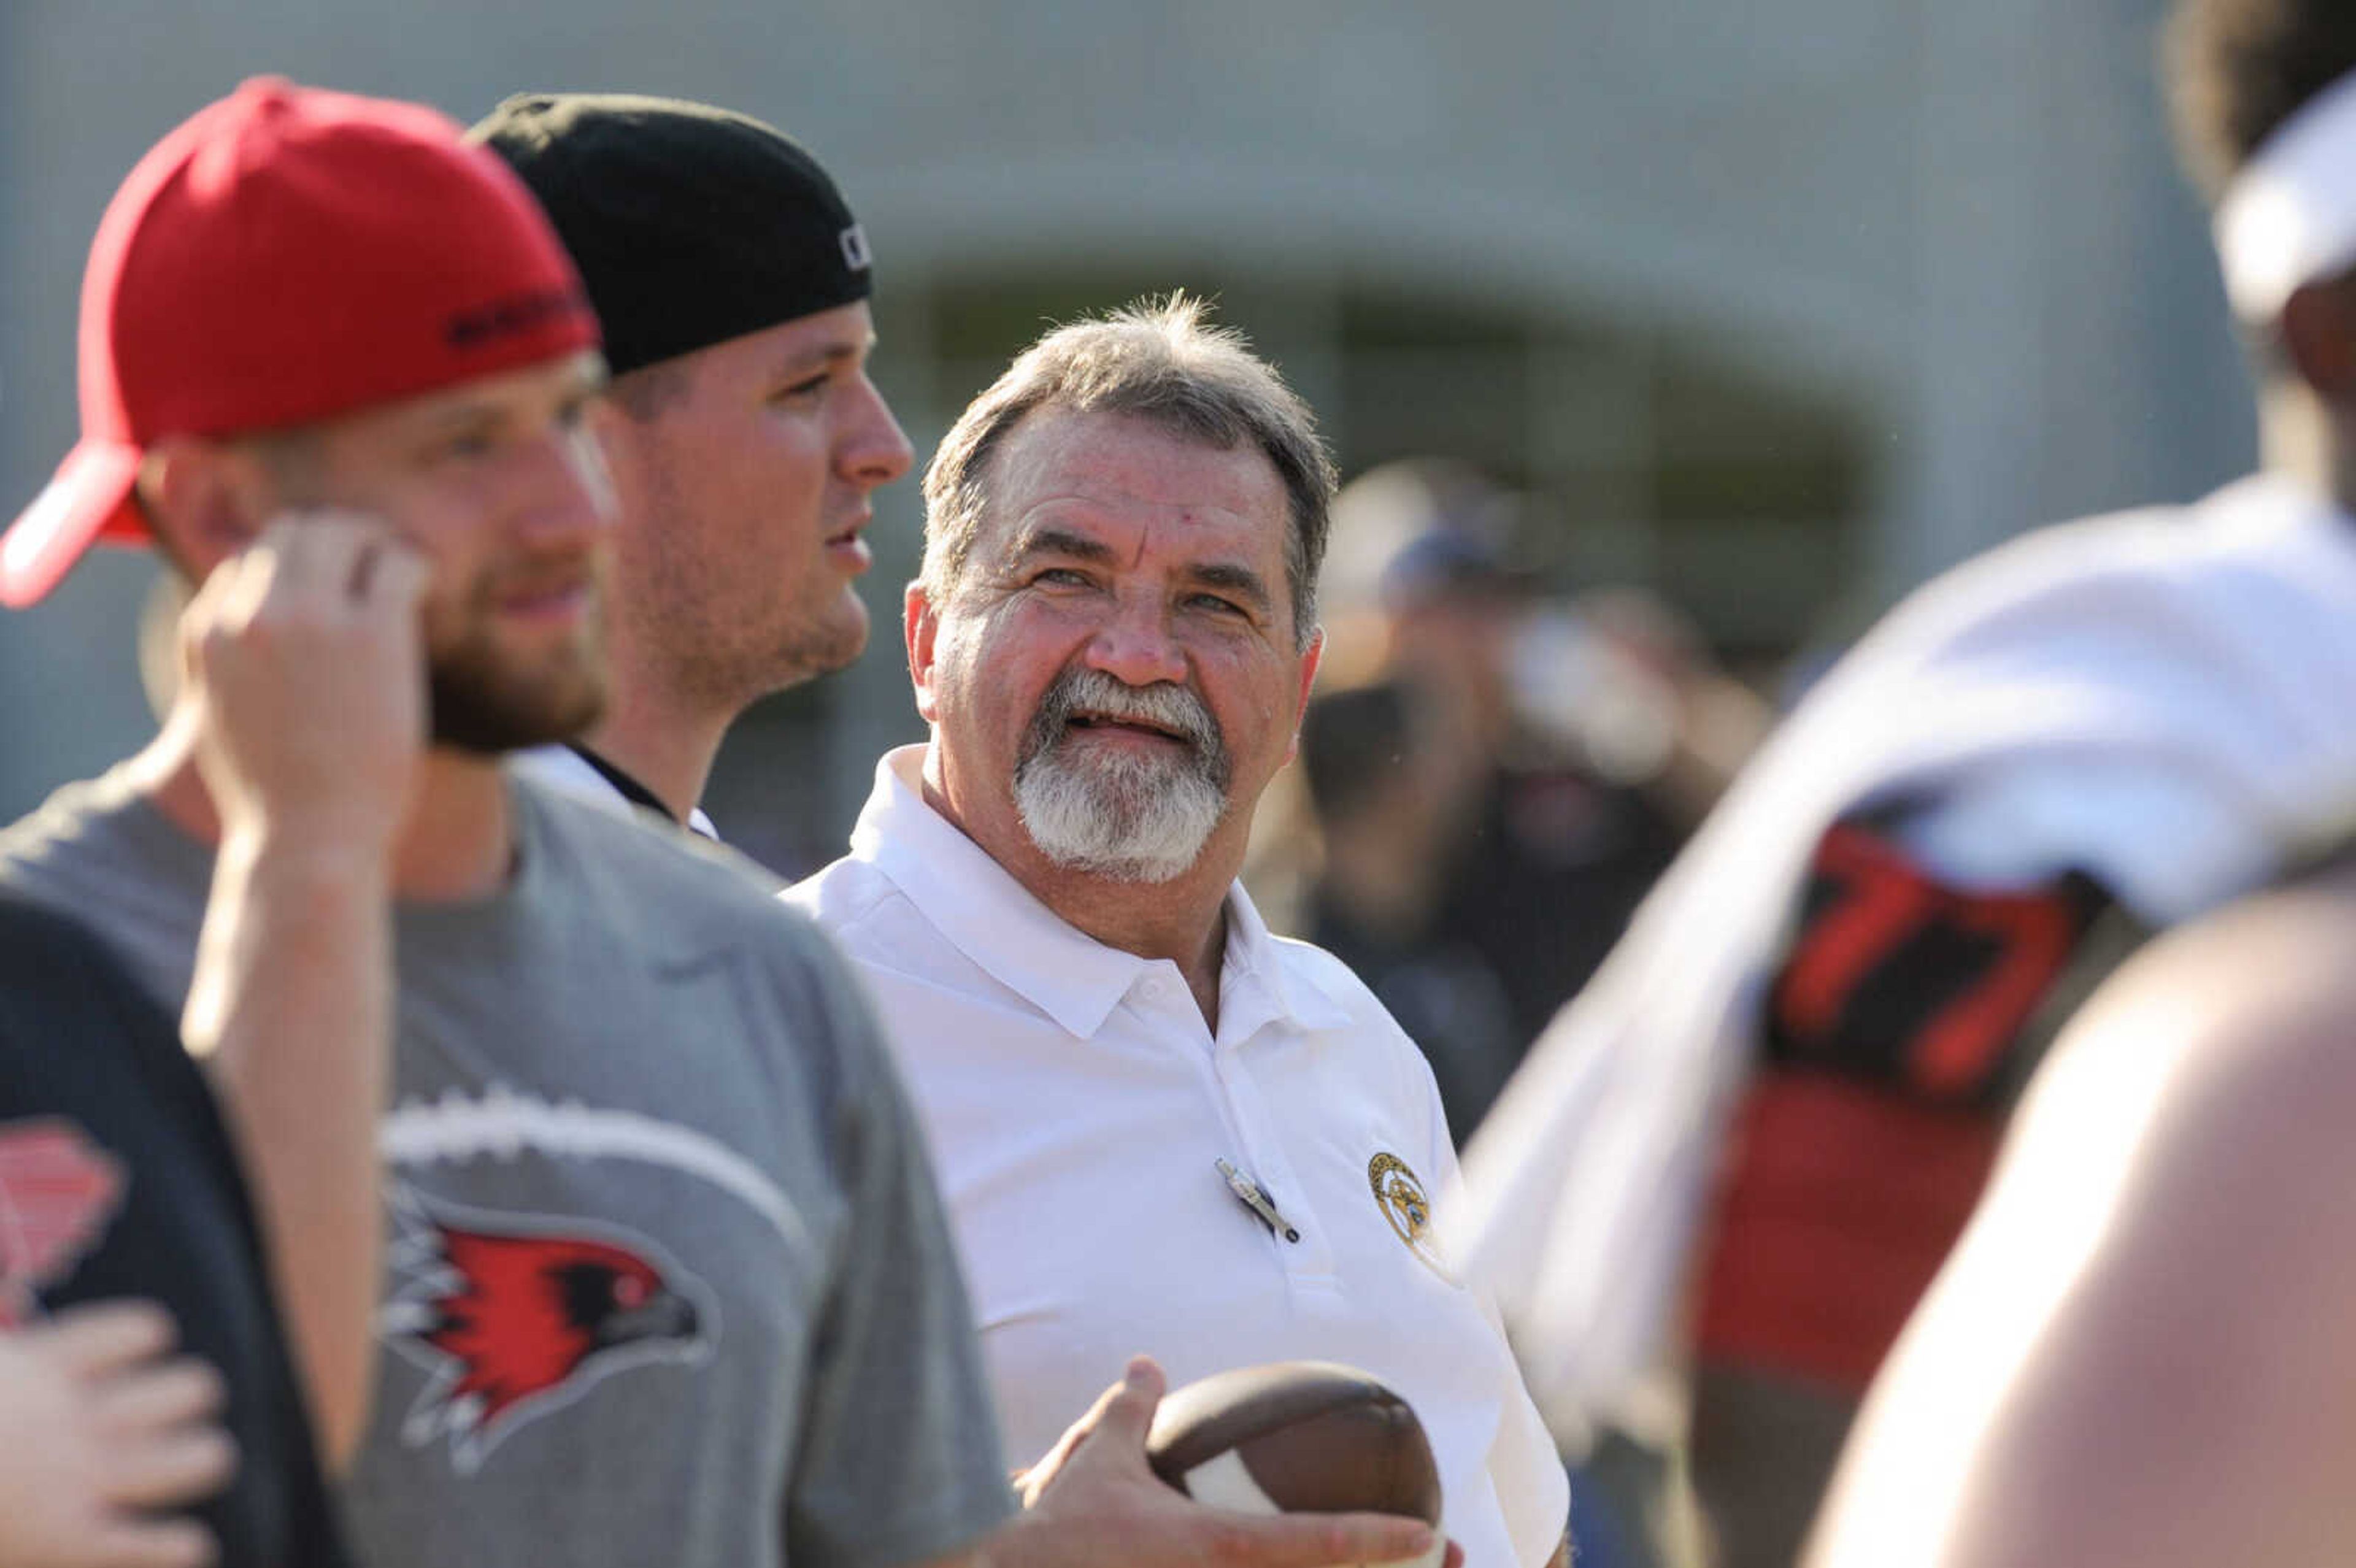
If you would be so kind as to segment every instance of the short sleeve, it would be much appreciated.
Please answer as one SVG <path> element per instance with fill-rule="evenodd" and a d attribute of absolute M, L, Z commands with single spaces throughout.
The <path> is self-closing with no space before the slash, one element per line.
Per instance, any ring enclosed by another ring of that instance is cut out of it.
<path fill-rule="evenodd" d="M 187 1510 L 213 1531 L 225 1563 L 297 1563 L 329 1568 L 347 1562 L 266 1275 L 262 1243 L 227 1130 L 171 1019 L 97 934 L 68 917 L 0 891 L 0 1204 L 16 1214 L 15 1278 L 48 1310 L 121 1298 L 151 1297 L 172 1314 L 182 1349 L 219 1369 L 230 1389 L 223 1418 L 243 1457 L 232 1485 Z M 0 1315 L 29 1299 L 0 1302 Z"/>
<path fill-rule="evenodd" d="M 884 1568 L 970 1546 L 1014 1508 L 969 1300 L 921 1134 L 862 993 L 839 959 L 819 965 L 844 1074 L 835 1111 L 836 1157 L 848 1209 L 846 1242 L 815 1343 L 786 1516 L 787 1559 L 799 1568 Z"/>

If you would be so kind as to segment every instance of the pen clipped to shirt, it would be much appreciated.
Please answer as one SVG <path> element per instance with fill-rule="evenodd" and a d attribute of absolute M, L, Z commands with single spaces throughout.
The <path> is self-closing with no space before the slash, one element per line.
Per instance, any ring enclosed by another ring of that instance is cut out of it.
<path fill-rule="evenodd" d="M 1299 1231 L 1283 1217 L 1269 1196 L 1256 1180 L 1224 1157 L 1214 1162 L 1230 1190 L 1248 1208 L 1273 1232 L 1290 1243 L 1298 1243 L 1301 1239 Z"/>

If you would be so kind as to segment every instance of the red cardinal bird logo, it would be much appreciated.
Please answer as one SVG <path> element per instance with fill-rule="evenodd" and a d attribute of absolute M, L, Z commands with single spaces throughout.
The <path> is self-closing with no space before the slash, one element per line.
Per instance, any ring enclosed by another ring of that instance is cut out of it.
<path fill-rule="evenodd" d="M 698 1362 L 707 1358 L 718 1326 L 711 1291 L 648 1241 L 611 1226 L 463 1209 L 403 1189 L 391 1199 L 397 1232 L 391 1264 L 404 1280 L 380 1317 L 380 1332 L 391 1348 L 432 1374 L 403 1422 L 403 1438 L 420 1447 L 446 1433 L 456 1470 L 470 1475 L 512 1430 L 572 1403 L 594 1383 L 628 1368 L 660 1361 Z"/>
<path fill-rule="evenodd" d="M 121 1163 L 90 1140 L 75 1124 L 58 1118 L 39 1118 L 0 1125 L 0 1329 L 20 1326 L 37 1310 L 37 1292 L 67 1277 L 84 1256 L 100 1243 L 123 1195 L 127 1181 Z"/>

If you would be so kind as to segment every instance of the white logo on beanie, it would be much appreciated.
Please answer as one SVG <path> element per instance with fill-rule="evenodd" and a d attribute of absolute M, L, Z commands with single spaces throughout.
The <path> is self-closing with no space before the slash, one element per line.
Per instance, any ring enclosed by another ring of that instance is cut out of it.
<path fill-rule="evenodd" d="M 839 238 L 846 265 L 854 272 L 868 270 L 872 264 L 872 257 L 862 227 L 855 223 L 841 231 Z"/>

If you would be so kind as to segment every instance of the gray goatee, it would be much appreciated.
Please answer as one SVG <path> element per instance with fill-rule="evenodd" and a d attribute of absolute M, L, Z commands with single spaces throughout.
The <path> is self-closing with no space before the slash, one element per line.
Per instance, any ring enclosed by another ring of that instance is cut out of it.
<path fill-rule="evenodd" d="M 1134 688 L 1098 669 L 1069 668 L 1048 688 L 1025 735 L 1014 776 L 1014 801 L 1024 827 L 1042 854 L 1058 867 L 1127 881 L 1155 883 L 1171 880 L 1193 866 L 1226 810 L 1231 764 L 1215 720 L 1198 695 L 1173 682 Z M 1091 745 L 1071 725 L 1076 718 L 1141 723 L 1168 731 L 1186 743 L 1184 752 L 1142 754 Z"/>

